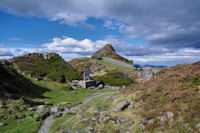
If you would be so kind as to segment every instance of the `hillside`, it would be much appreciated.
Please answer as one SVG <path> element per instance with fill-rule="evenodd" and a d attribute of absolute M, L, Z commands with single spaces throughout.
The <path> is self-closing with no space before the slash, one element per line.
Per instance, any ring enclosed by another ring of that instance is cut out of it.
<path fill-rule="evenodd" d="M 111 44 L 106 44 L 105 46 L 93 54 L 93 56 L 102 57 L 107 57 L 122 61 L 130 64 L 133 64 L 133 61 L 131 61 L 123 57 L 118 54 L 117 54 L 115 50 Z"/>
<path fill-rule="evenodd" d="M 87 105 L 81 107 L 81 110 L 76 110 L 78 113 L 72 115 L 68 118 L 64 116 L 64 119 L 58 119 L 57 124 L 53 126 L 51 130 L 52 132 L 73 131 L 77 131 L 77 129 L 81 131 L 90 131 L 110 133 L 111 132 L 120 132 L 124 133 L 129 132 L 167 132 L 181 132 L 185 133 L 192 132 L 199 132 L 200 130 L 200 86 L 200 62 L 196 62 L 198 63 L 178 65 L 170 68 L 165 68 L 156 74 L 154 78 L 151 79 L 143 84 L 138 83 L 133 86 L 128 88 L 118 95 L 114 96 L 102 96 L 101 98 L 97 98 L 92 101 Z M 63 125 L 59 124 L 61 120 L 69 124 Z M 74 130 L 71 125 L 76 128 Z"/>
<path fill-rule="evenodd" d="M 94 73 L 92 76 L 94 79 L 103 81 L 107 84 L 114 86 L 130 85 L 140 72 L 141 71 L 137 71 L 132 68 L 130 68 L 123 66 L 104 60 L 98 60 L 90 58 L 75 58 L 68 62 L 70 64 L 75 68 L 78 70 L 82 71 L 85 70 L 90 70 Z M 127 83 L 128 81 L 128 85 Z"/>
<path fill-rule="evenodd" d="M 134 104 L 135 107 L 132 109 L 128 109 L 123 112 L 119 115 L 124 117 L 124 119 L 129 119 L 130 116 L 134 120 L 134 124 L 129 128 L 133 132 L 169 132 L 196 132 L 200 131 L 200 78 L 200 61 L 192 64 L 184 64 L 164 69 L 157 73 L 154 78 L 151 79 L 143 84 L 137 84 L 133 87 L 124 92 L 121 96 L 116 99 L 113 103 L 114 106 L 120 103 L 120 101 L 127 101 Z M 115 116 L 119 116 L 116 112 L 111 114 Z M 109 110 L 107 113 L 111 113 Z"/>
<path fill-rule="evenodd" d="M 35 133 L 39 131 L 41 124 L 42 126 L 44 120 L 50 115 L 54 113 L 52 110 L 55 109 L 60 112 L 58 117 L 62 118 L 62 114 L 60 111 L 67 110 L 67 108 L 77 105 L 81 103 L 85 100 L 94 95 L 98 93 L 99 94 L 106 92 L 110 92 L 110 90 L 103 90 L 105 89 L 89 91 L 85 89 L 69 90 L 68 88 L 68 84 L 64 83 L 55 82 L 50 80 L 41 80 L 39 81 L 35 80 L 35 77 L 30 77 L 23 73 L 23 75 L 17 72 L 15 64 L 10 62 L 12 61 L 0 60 L 0 132 L 5 133 Z"/>
<path fill-rule="evenodd" d="M 41 80 L 45 78 L 48 79 L 55 81 L 62 82 L 66 82 L 66 80 L 70 81 L 74 79 L 79 79 L 80 77 L 80 72 L 76 71 L 73 67 L 62 59 L 58 54 L 53 53 L 45 54 L 33 53 L 31 54 L 26 54 L 26 55 L 13 58 L 12 61 L 16 66 L 18 71 L 23 74 L 29 75 L 30 77 L 34 77 L 38 79 L 39 80 Z"/>
<path fill-rule="evenodd" d="M 24 76 L 20 74 L 14 69 L 13 68 L 12 64 L 6 65 L 0 64 L 0 99 L 5 99 L 11 97 L 12 97 L 13 100 L 21 98 L 35 98 L 35 96 L 38 97 L 42 97 L 41 94 L 46 91 L 48 91 L 48 89 L 40 87 L 34 84 L 29 80 L 24 77 Z"/>

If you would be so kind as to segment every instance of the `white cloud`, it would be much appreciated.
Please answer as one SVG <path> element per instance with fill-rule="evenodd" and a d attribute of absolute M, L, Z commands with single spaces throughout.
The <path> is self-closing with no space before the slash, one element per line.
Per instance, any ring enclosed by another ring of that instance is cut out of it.
<path fill-rule="evenodd" d="M 190 1 L 186 0 L 165 0 L 167 1 L 159 0 L 93 0 L 37 0 L 33 1 L 27 0 L 0 0 L 0 10 L 17 15 L 26 16 L 33 16 L 45 18 L 52 21 L 56 21 L 73 26 L 82 26 L 84 25 L 90 28 L 94 28 L 95 27 L 88 23 L 88 19 L 89 17 L 106 20 L 103 26 L 113 29 L 119 29 L 120 32 L 124 33 L 127 37 L 131 38 L 144 37 L 149 43 L 162 45 L 166 46 L 181 47 L 194 47 L 199 48 L 200 39 L 200 19 L 199 15 L 200 11 L 200 0 L 194 0 Z M 116 23 L 120 22 L 120 24 Z"/>
<path fill-rule="evenodd" d="M 77 40 L 73 38 L 67 37 L 63 37 L 65 38 L 53 38 L 52 42 L 44 44 L 39 49 L 40 52 L 50 52 L 67 53 L 80 53 L 84 55 L 85 54 L 90 54 L 97 50 L 98 49 L 104 46 L 107 42 L 102 40 L 92 41 L 90 39 L 78 40 Z"/>
<path fill-rule="evenodd" d="M 50 53 L 55 52 L 62 56 L 65 60 L 69 60 L 73 58 L 82 57 L 89 57 L 93 53 L 108 43 L 111 43 L 119 54 L 124 56 L 125 57 L 134 61 L 134 63 L 140 64 L 163 65 L 173 65 L 183 63 L 191 63 L 197 61 L 199 61 L 200 57 L 200 49 L 189 48 L 171 49 L 163 47 L 158 47 L 149 45 L 145 46 L 137 46 L 129 44 L 128 45 L 126 41 L 122 40 L 121 40 L 114 36 L 109 36 L 104 40 L 99 40 L 93 41 L 89 39 L 77 40 L 71 37 L 53 38 L 50 43 L 46 43 L 37 48 L 9 48 L 2 45 L 0 45 L 0 59 L 9 59 L 13 57 L 23 55 L 23 54 L 36 52 L 43 53 Z"/>
<path fill-rule="evenodd" d="M 116 29 L 116 25 L 112 22 L 114 21 L 109 20 L 105 20 L 103 26 L 109 29 L 115 30 Z"/>

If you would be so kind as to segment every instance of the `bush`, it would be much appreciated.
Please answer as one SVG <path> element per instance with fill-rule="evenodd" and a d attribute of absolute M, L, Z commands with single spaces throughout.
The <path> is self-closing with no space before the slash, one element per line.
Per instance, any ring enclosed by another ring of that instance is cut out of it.
<path fill-rule="evenodd" d="M 41 78 L 45 77 L 45 76 L 51 80 L 61 82 L 66 82 L 66 80 L 70 81 L 76 79 L 80 79 L 81 75 L 81 73 L 77 71 L 69 64 L 62 59 L 59 55 L 55 54 L 48 54 L 52 56 L 51 57 L 50 59 L 45 59 L 42 54 L 33 53 L 33 54 L 26 55 L 18 57 L 17 57 L 13 59 L 14 63 L 16 63 L 19 70 L 27 74 L 31 74 L 33 77 L 37 78 Z"/>
<path fill-rule="evenodd" d="M 98 81 L 102 81 L 106 84 L 113 86 L 119 86 L 126 85 L 126 86 L 132 83 L 132 80 L 122 73 L 120 72 L 111 72 L 113 73 L 108 73 L 108 74 L 101 76 L 97 76 L 93 78 Z"/>

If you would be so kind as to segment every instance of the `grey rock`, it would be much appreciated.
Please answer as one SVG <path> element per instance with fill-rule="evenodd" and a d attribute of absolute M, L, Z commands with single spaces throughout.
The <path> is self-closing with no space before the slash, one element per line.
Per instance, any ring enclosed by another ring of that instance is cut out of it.
<path fill-rule="evenodd" d="M 143 103 L 145 101 L 142 99 L 141 98 L 140 103 Z"/>
<path fill-rule="evenodd" d="M 148 120 L 147 119 L 147 124 L 151 124 L 155 121 L 152 119 Z"/>
<path fill-rule="evenodd" d="M 83 118 L 79 121 L 82 122 L 84 122 L 90 120 L 87 118 Z"/>
<path fill-rule="evenodd" d="M 52 107 L 50 110 L 51 113 L 56 113 L 60 111 L 61 110 L 57 107 Z"/>
<path fill-rule="evenodd" d="M 93 113 L 93 115 L 99 115 L 100 114 L 98 110 L 95 110 Z"/>
<path fill-rule="evenodd" d="M 114 96 L 108 96 L 108 99 L 112 101 L 117 97 Z"/>
<path fill-rule="evenodd" d="M 103 116 L 99 118 L 99 122 L 106 122 L 110 120 L 110 117 L 108 116 L 103 115 Z"/>
<path fill-rule="evenodd" d="M 85 129 L 86 133 L 94 133 L 95 132 L 94 128 L 93 128 L 90 126 L 89 126 Z"/>
<path fill-rule="evenodd" d="M 4 123 L 0 122 L 0 126 L 4 126 Z"/>
<path fill-rule="evenodd" d="M 141 129 L 145 129 L 145 125 L 142 123 L 140 123 L 139 126 Z"/>
<path fill-rule="evenodd" d="M 92 121 L 96 121 L 98 120 L 94 117 L 92 117 Z"/>
<path fill-rule="evenodd" d="M 35 118 L 36 118 L 39 116 L 37 115 L 32 116 Z"/>
<path fill-rule="evenodd" d="M 125 120 L 122 118 L 118 118 L 116 121 L 117 124 L 120 125 L 125 123 Z"/>
<path fill-rule="evenodd" d="M 104 117 L 102 121 L 104 122 L 108 122 L 107 121 L 111 119 L 109 118 L 111 117 L 107 116 L 105 117 Z"/>
<path fill-rule="evenodd" d="M 101 84 L 96 88 L 101 89 L 105 88 L 104 87 L 104 86 L 105 85 Z"/>
<path fill-rule="evenodd" d="M 76 131 L 74 132 L 76 133 L 82 133 L 82 131 L 80 130 Z"/>
<path fill-rule="evenodd" d="M 111 120 L 107 123 L 110 124 L 115 124 L 115 121 L 113 120 Z"/>
<path fill-rule="evenodd" d="M 196 128 L 200 128 L 200 122 L 196 124 Z"/>
<path fill-rule="evenodd" d="M 134 103 L 132 102 L 129 103 L 131 104 L 127 107 L 130 108 L 134 108 Z"/>
<path fill-rule="evenodd" d="M 41 105 L 37 107 L 36 112 L 39 113 L 46 111 L 45 110 L 45 106 L 43 105 Z"/>
<path fill-rule="evenodd" d="M 165 114 L 167 114 L 167 118 L 171 121 L 173 121 L 174 116 L 173 112 L 170 111 Z"/>
<path fill-rule="evenodd" d="M 122 111 L 126 109 L 126 107 L 127 109 L 130 104 L 130 102 L 126 101 L 124 102 L 123 102 L 117 105 L 117 108 L 114 108 L 113 111 Z"/>
<path fill-rule="evenodd" d="M 158 119 L 162 122 L 166 121 L 165 120 L 165 116 L 157 116 L 157 120 Z"/>

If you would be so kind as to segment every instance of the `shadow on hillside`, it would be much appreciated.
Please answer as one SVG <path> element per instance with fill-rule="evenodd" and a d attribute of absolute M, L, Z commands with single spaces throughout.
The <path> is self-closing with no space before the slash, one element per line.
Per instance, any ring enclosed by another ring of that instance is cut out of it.
<path fill-rule="evenodd" d="M 44 96 L 43 97 L 44 92 L 51 91 L 47 88 L 42 87 L 35 84 L 30 80 L 26 78 L 22 75 L 20 74 L 14 69 L 10 66 L 2 65 L 0 63 L 0 99 L 7 98 L 11 97 L 8 95 L 12 94 L 12 98 L 16 99 L 23 98 L 25 102 L 26 103 L 31 105 L 32 106 L 40 104 L 44 104 L 41 102 L 35 102 L 34 99 L 40 99 L 49 98 Z"/>

